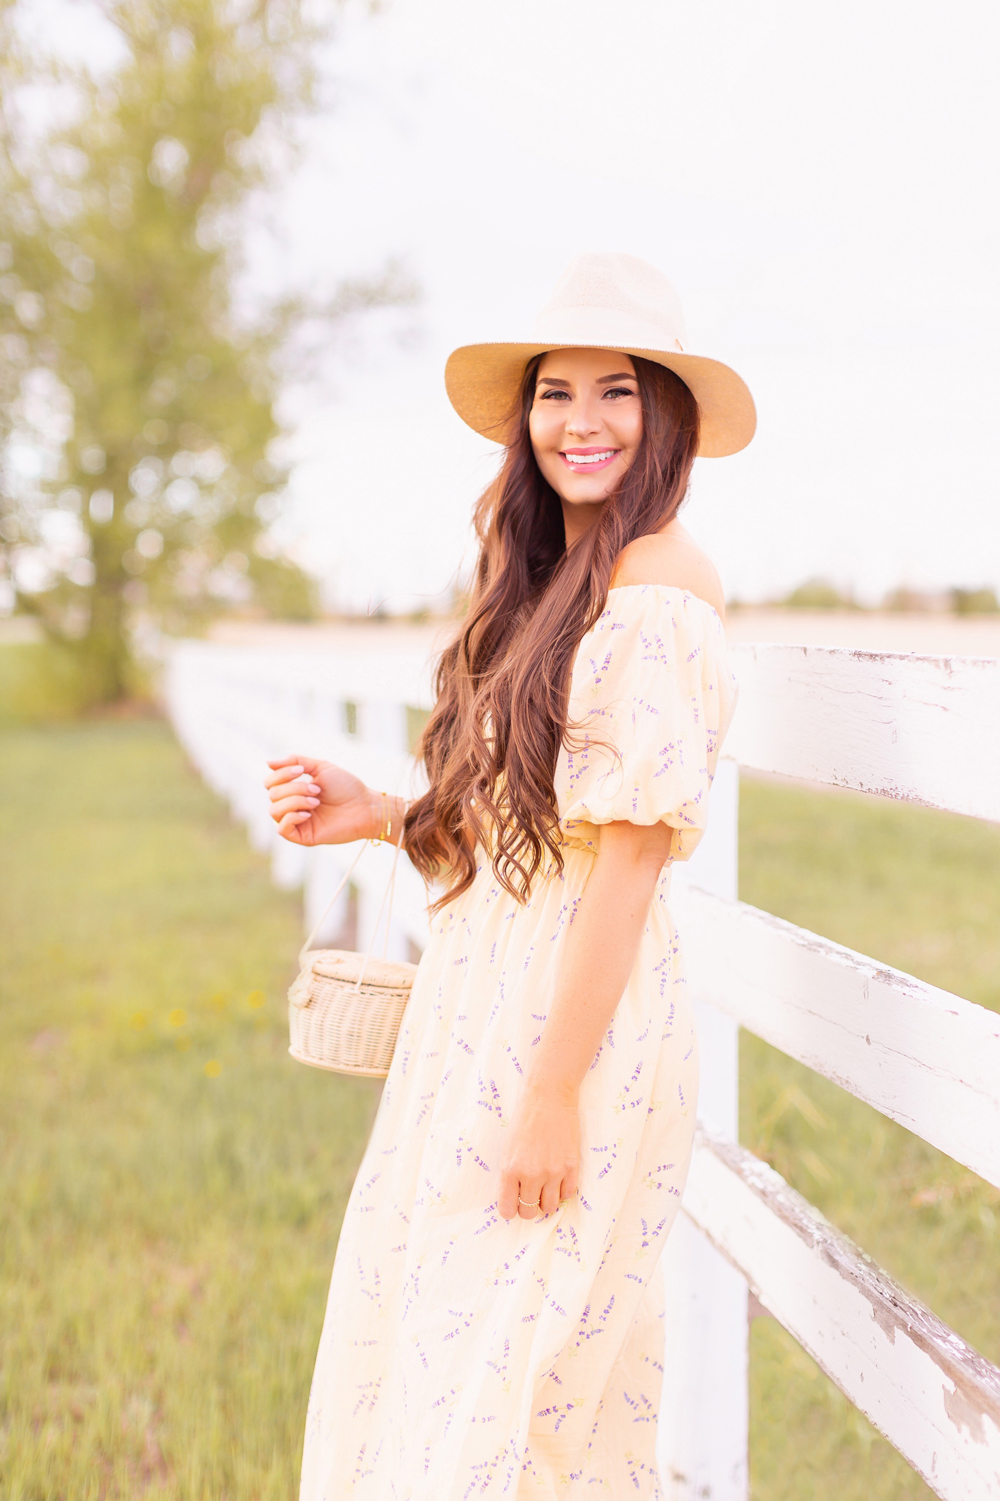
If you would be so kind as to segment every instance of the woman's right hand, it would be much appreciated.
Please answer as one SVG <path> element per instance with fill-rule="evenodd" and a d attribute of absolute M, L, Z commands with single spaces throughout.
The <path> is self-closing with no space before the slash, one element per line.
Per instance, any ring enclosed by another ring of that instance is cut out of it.
<path fill-rule="evenodd" d="M 289 756 L 267 762 L 271 772 L 264 779 L 271 801 L 271 816 L 278 826 L 278 832 L 289 841 L 306 846 L 328 843 L 341 843 L 377 837 L 381 824 L 379 795 L 373 792 L 357 777 L 332 763 L 305 756 Z"/>

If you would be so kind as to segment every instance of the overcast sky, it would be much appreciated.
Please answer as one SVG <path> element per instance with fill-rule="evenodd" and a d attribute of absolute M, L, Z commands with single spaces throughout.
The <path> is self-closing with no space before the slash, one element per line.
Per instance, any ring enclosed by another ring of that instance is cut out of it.
<path fill-rule="evenodd" d="M 401 323 L 419 327 L 420 339 L 400 347 L 384 335 L 345 354 L 337 402 L 315 413 L 302 432 L 288 533 L 351 604 L 385 599 L 393 609 L 445 588 L 466 542 L 470 505 L 495 463 L 490 449 L 450 413 L 440 374 L 449 348 L 478 337 L 520 337 L 566 261 L 581 249 L 620 249 L 648 258 L 672 276 L 684 301 L 693 349 L 729 360 L 746 378 L 759 402 L 759 436 L 742 456 L 698 462 L 688 523 L 716 558 L 731 595 L 760 599 L 822 573 L 872 599 L 901 581 L 920 587 L 1000 581 L 1000 511 L 997 476 L 999 139 L 995 74 L 1000 15 L 994 3 L 850 0 L 829 7 L 773 0 L 614 0 L 391 0 L 379 18 L 352 21 L 333 54 L 340 107 L 311 132 L 309 160 L 284 209 L 288 250 L 298 275 L 365 270 L 396 253 L 423 285 L 423 305 Z"/>
<path fill-rule="evenodd" d="M 445 591 L 467 546 L 470 507 L 495 466 L 495 452 L 450 412 L 441 375 L 448 350 L 478 337 L 521 338 L 565 263 L 581 249 L 621 249 L 655 262 L 678 286 L 694 350 L 729 360 L 748 381 L 759 405 L 759 435 L 743 455 L 698 463 L 687 522 L 717 560 L 730 596 L 763 599 L 820 573 L 872 600 L 899 582 L 921 587 L 1000 582 L 1000 512 L 997 461 L 1000 223 L 996 69 L 1000 14 L 994 0 L 842 0 L 835 6 L 756 0 L 387 0 L 379 16 L 350 13 L 329 58 L 337 106 L 308 129 L 306 161 L 281 201 L 282 253 L 255 257 L 260 286 L 368 272 L 398 256 L 423 288 L 418 308 L 376 320 L 336 351 L 336 396 L 296 395 L 298 465 L 284 533 L 302 559 L 328 578 L 341 604 L 404 609 Z"/>

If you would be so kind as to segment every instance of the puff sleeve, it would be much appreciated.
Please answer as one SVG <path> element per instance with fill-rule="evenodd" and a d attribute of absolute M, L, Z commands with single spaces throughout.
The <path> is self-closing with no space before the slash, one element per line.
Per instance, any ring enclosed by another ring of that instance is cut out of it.
<path fill-rule="evenodd" d="M 727 659 L 724 630 L 713 608 L 685 590 L 663 585 L 633 585 L 610 590 L 605 611 L 580 642 L 572 670 L 568 708 L 568 733 L 557 763 L 555 787 L 564 836 L 569 843 L 598 847 L 597 826 L 616 820 L 648 825 L 662 821 L 675 830 L 670 859 L 683 861 L 691 856 L 705 827 L 708 796 L 721 744 L 735 707 L 736 685 Z"/>

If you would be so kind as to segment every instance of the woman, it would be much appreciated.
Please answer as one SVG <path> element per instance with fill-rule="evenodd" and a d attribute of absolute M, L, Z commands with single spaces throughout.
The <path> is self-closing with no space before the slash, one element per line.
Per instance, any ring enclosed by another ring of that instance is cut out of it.
<path fill-rule="evenodd" d="M 453 405 L 474 428 L 507 443 L 500 475 L 478 504 L 480 555 L 468 618 L 438 667 L 437 701 L 420 745 L 430 789 L 407 809 L 335 766 L 300 756 L 270 763 L 271 813 L 284 837 L 307 844 L 400 836 L 413 864 L 443 885 L 371 1137 L 343 1224 L 307 1420 L 302 1501 L 463 1501 L 469 1497 L 660 1496 L 654 1451 L 662 1353 L 655 1266 L 683 1193 L 695 1122 L 697 1052 L 676 935 L 667 908 L 670 864 L 690 856 L 704 827 L 709 783 L 735 698 L 722 633 L 723 595 L 715 570 L 677 521 L 696 453 L 733 453 L 751 439 L 755 418 L 747 387 L 728 367 L 684 352 L 676 296 L 660 273 L 627 255 L 585 255 L 570 265 L 529 343 L 469 346 L 452 354 L 445 376 Z"/>

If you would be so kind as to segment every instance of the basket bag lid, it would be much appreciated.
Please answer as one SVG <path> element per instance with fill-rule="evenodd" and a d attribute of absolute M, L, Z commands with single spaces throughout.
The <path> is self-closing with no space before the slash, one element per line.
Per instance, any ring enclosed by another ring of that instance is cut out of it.
<path fill-rule="evenodd" d="M 309 950 L 304 957 L 306 965 L 317 975 L 350 983 L 356 983 L 364 967 L 363 983 L 367 987 L 385 988 L 394 990 L 410 988 L 416 968 L 415 964 L 371 957 L 365 963 L 365 955 L 359 952 L 328 949 Z"/>

